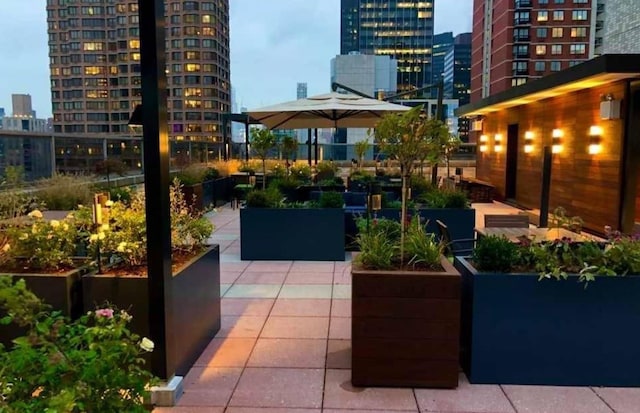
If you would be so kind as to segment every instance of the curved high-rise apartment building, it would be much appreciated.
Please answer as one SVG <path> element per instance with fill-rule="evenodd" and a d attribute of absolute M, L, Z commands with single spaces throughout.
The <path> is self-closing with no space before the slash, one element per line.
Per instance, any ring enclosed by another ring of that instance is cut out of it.
<path fill-rule="evenodd" d="M 52 102 L 55 132 L 79 134 L 129 134 L 127 123 L 136 105 L 141 103 L 140 48 L 137 0 L 47 0 Z M 230 112 L 229 4 L 228 0 L 187 1 L 165 0 L 169 124 L 170 138 L 179 141 L 210 143 L 222 143 L 222 113 Z"/>

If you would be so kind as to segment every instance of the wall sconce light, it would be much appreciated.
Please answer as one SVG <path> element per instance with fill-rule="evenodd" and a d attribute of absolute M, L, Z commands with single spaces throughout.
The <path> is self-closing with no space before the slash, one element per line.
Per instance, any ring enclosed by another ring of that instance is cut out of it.
<path fill-rule="evenodd" d="M 524 137 L 525 141 L 524 148 L 524 152 L 527 153 L 532 153 L 533 151 L 533 145 L 534 133 L 531 131 L 526 131 Z"/>
<path fill-rule="evenodd" d="M 251 171 L 249 173 L 249 185 L 252 185 L 250 186 L 255 187 L 257 179 L 256 178 L 255 172 Z"/>
<path fill-rule="evenodd" d="M 502 151 L 502 135 L 500 134 L 496 134 L 494 137 L 494 151 L 499 153 L 500 152 Z"/>
<path fill-rule="evenodd" d="M 600 153 L 602 149 L 601 139 L 603 132 L 602 128 L 598 126 L 591 126 L 589 132 L 589 141 L 588 154 L 595 155 Z"/>
<path fill-rule="evenodd" d="M 486 152 L 488 148 L 487 144 L 488 142 L 488 136 L 486 135 L 481 135 L 479 140 L 480 142 L 479 148 L 480 152 Z"/>
<path fill-rule="evenodd" d="M 553 129 L 552 134 L 552 153 L 556 154 L 562 152 L 563 147 L 562 145 L 562 141 L 563 133 L 561 129 Z"/>

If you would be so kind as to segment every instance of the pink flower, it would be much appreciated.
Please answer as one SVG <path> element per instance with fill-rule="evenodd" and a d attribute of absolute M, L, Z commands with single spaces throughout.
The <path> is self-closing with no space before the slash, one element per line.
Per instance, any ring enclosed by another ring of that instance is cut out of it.
<path fill-rule="evenodd" d="M 114 313 L 113 309 L 107 308 L 103 309 L 99 309 L 95 311 L 96 316 L 98 317 L 113 318 L 113 315 Z"/>

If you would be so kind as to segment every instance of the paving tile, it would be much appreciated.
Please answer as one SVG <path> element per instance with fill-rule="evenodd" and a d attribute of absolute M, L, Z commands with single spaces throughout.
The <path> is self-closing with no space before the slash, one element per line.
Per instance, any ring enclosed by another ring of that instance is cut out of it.
<path fill-rule="evenodd" d="M 319 409 L 305 409 L 275 408 L 256 408 L 254 407 L 250 408 L 234 407 L 230 407 L 226 409 L 226 413 L 319 413 L 322 411 Z"/>
<path fill-rule="evenodd" d="M 201 407 L 189 406 L 187 407 L 176 407 L 156 408 L 151 412 L 155 413 L 224 413 L 225 409 L 224 407 Z"/>
<path fill-rule="evenodd" d="M 292 299 L 278 298 L 275 303 L 271 312 L 271 316 L 286 316 L 309 317 L 328 317 L 330 313 L 330 306 L 331 300 L 327 299 Z"/>
<path fill-rule="evenodd" d="M 327 341 L 323 339 L 271 339 L 259 338 L 249 360 L 247 366 L 250 367 L 281 367 L 304 368 L 323 368 L 325 364 L 327 345 Z"/>
<path fill-rule="evenodd" d="M 471 385 L 464 374 L 460 374 L 458 389 L 415 389 L 416 398 L 421 412 L 462 412 L 485 413 L 516 413 L 499 385 Z"/>
<path fill-rule="evenodd" d="M 223 297 L 229 289 L 231 286 L 231 284 L 222 284 L 221 282 L 220 287 L 220 293 L 221 297 Z"/>
<path fill-rule="evenodd" d="M 240 377 L 242 372 L 242 368 L 209 368 L 193 367 L 184 378 L 184 393 L 177 403 L 178 406 L 205 406 L 209 407 L 218 406 L 226 406 Z"/>
<path fill-rule="evenodd" d="M 276 298 L 280 289 L 280 285 L 265 284 L 265 285 L 260 284 L 250 285 L 242 285 L 234 284 L 224 295 L 224 297 L 233 298 Z"/>
<path fill-rule="evenodd" d="M 334 262 L 302 261 L 295 261 L 292 266 L 290 272 L 321 272 L 332 273 L 334 270 Z"/>
<path fill-rule="evenodd" d="M 332 285 L 290 285 L 284 284 L 278 298 L 297 298 L 304 299 L 302 298 L 315 299 L 330 299 L 332 292 Z"/>
<path fill-rule="evenodd" d="M 354 388 L 351 384 L 351 370 L 343 370 L 327 369 L 326 373 L 325 392 L 323 408 L 349 409 L 375 409 L 387 411 L 417 411 L 418 409 L 412 389 L 404 388 Z"/>
<path fill-rule="evenodd" d="M 343 270 L 334 272 L 334 279 L 333 283 L 335 284 L 342 285 L 348 285 L 352 284 L 352 274 L 351 276 L 350 268 Z"/>
<path fill-rule="evenodd" d="M 241 262 L 226 262 L 220 263 L 220 267 L 221 271 L 243 271 L 249 266 L 250 262 L 248 261 L 243 261 Z"/>
<path fill-rule="evenodd" d="M 274 299 L 244 298 L 223 298 L 221 301 L 221 311 L 222 315 L 226 316 L 239 315 L 254 316 L 269 315 L 275 301 Z"/>
<path fill-rule="evenodd" d="M 332 298 L 335 299 L 351 299 L 351 285 L 340 285 L 334 284 L 333 287 L 333 291 Z"/>
<path fill-rule="evenodd" d="M 318 369 L 259 368 L 246 368 L 232 396 L 229 406 L 254 407 L 280 407 L 303 408 L 320 408 L 322 403 L 323 391 L 324 369 Z"/>
<path fill-rule="evenodd" d="M 344 409 L 323 409 L 323 413 L 380 413 L 389 412 L 386 410 L 380 410 L 364 409 L 366 410 L 360 409 L 355 410 L 351 409 L 346 410 Z M 407 410 L 405 411 L 412 412 L 418 412 L 418 410 Z M 450 412 L 445 412 L 448 413 L 452 413 Z M 459 412 L 455 412 L 453 413 L 457 413 Z"/>
<path fill-rule="evenodd" d="M 222 271 L 220 275 L 220 280 L 221 284 L 233 284 L 239 277 L 241 273 L 240 271 Z"/>
<path fill-rule="evenodd" d="M 276 284 L 281 285 L 284 281 L 287 276 L 286 272 L 266 272 L 246 271 L 237 279 L 236 284 Z"/>
<path fill-rule="evenodd" d="M 337 340 L 329 339 L 328 344 L 326 363 L 326 368 L 331 369 L 351 369 L 351 340 Z"/>
<path fill-rule="evenodd" d="M 636 413 L 640 412 L 640 388 L 592 388 L 616 413 Z"/>
<path fill-rule="evenodd" d="M 296 273 L 290 271 L 286 279 L 285 284 L 333 284 L 333 272 L 326 273 L 314 272 L 294 272 Z"/>
<path fill-rule="evenodd" d="M 247 271 L 270 272 L 288 272 L 291 267 L 292 263 L 291 261 L 252 261 L 246 269 Z"/>
<path fill-rule="evenodd" d="M 279 317 L 271 316 L 267 321 L 261 334 L 260 338 L 294 338 L 317 339 L 325 339 L 328 337 L 329 317 Z"/>
<path fill-rule="evenodd" d="M 329 336 L 330 339 L 351 339 L 351 318 L 331 317 L 330 323 Z"/>
<path fill-rule="evenodd" d="M 219 331 L 216 335 L 216 338 L 230 337 L 235 338 L 257 338 L 265 322 L 266 318 L 265 316 L 221 316 L 221 327 Z"/>
<path fill-rule="evenodd" d="M 504 390 L 511 402 L 519 413 L 612 413 L 612 411 L 589 387 L 566 387 L 544 386 L 526 386 L 502 385 Z"/>
<path fill-rule="evenodd" d="M 194 364 L 197 367 L 244 367 L 256 342 L 256 338 L 215 338 L 209 344 Z"/>
<path fill-rule="evenodd" d="M 352 301 L 349 299 L 333 299 L 331 309 L 331 317 L 351 317 L 352 311 L 351 313 L 352 307 Z"/>

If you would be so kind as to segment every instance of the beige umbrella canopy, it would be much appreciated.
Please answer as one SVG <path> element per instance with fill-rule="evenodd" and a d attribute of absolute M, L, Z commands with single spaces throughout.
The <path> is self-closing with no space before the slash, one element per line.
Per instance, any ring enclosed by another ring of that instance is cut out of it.
<path fill-rule="evenodd" d="M 407 111 L 412 108 L 377 100 L 363 97 L 353 94 L 345 94 L 334 92 L 247 111 L 249 116 L 271 129 L 302 129 L 325 128 L 367 128 L 374 127 L 378 120 L 386 113 Z"/>

